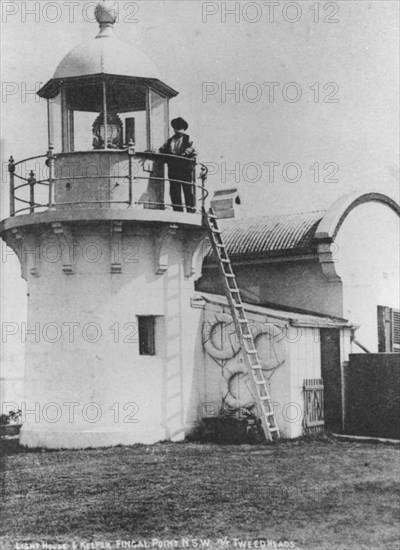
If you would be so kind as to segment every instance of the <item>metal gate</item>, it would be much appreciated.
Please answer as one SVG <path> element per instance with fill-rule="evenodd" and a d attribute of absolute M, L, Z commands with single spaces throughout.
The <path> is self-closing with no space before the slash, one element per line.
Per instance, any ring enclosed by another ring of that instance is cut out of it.
<path fill-rule="evenodd" d="M 306 435 L 321 433 L 324 431 L 324 387 L 322 379 L 304 379 L 303 383 L 304 403 L 303 428 Z"/>

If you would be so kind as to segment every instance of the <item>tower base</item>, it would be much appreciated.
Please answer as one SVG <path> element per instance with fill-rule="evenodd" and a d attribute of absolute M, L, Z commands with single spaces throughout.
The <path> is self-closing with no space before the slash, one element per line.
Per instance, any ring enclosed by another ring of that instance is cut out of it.
<path fill-rule="evenodd" d="M 20 445 L 30 448 L 63 449 L 73 449 L 96 448 L 123 445 L 146 444 L 153 444 L 167 439 L 165 432 L 161 427 L 159 430 L 139 430 L 122 428 L 120 429 L 113 428 L 107 429 L 102 428 L 89 430 L 75 431 L 66 431 L 48 430 L 42 431 L 25 429 L 23 426 L 20 436 Z M 173 441 L 180 441 L 185 438 L 185 434 L 183 430 L 173 437 L 167 438 Z"/>

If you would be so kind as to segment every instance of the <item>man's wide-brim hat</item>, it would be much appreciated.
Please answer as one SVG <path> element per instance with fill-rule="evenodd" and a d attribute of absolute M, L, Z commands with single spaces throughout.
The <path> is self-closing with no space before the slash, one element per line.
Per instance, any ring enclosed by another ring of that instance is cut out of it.
<path fill-rule="evenodd" d="M 171 125 L 174 130 L 182 130 L 186 131 L 188 128 L 188 124 L 183 118 L 179 117 L 175 119 L 174 119 L 171 121 Z"/>

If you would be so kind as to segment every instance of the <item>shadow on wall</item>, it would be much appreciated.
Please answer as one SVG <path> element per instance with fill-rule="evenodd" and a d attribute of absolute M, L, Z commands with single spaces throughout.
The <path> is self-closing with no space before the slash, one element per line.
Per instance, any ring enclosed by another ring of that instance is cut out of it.
<path fill-rule="evenodd" d="M 162 388 L 162 421 L 166 439 L 177 440 L 184 439 L 185 435 L 184 421 L 183 380 L 184 375 L 183 371 L 182 342 L 181 340 L 182 328 L 180 289 L 180 274 L 179 269 L 173 270 L 171 265 L 164 275 L 165 279 L 164 284 L 165 291 L 164 300 L 165 309 L 164 320 L 164 337 L 165 347 L 163 361 Z"/>
<path fill-rule="evenodd" d="M 199 316 L 199 321 L 196 330 L 195 346 L 193 350 L 193 360 L 194 370 L 190 392 L 189 401 L 185 420 L 186 434 L 187 437 L 193 439 L 203 416 L 204 410 L 207 406 L 203 376 L 205 356 L 205 352 L 202 343 L 202 331 L 204 316 L 204 314 Z"/>

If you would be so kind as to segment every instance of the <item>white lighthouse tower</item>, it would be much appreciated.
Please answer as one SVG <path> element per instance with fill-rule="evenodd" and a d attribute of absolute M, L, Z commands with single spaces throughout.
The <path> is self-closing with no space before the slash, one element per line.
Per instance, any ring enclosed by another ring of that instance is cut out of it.
<path fill-rule="evenodd" d="M 48 101 L 48 152 L 42 159 L 48 173 L 44 178 L 32 172 L 29 178 L 23 178 L 19 169 L 22 162 L 10 161 L 10 216 L 0 224 L 1 236 L 18 256 L 28 289 L 28 313 L 26 342 L 24 422 L 20 442 L 29 447 L 66 448 L 93 447 L 184 438 L 196 416 L 195 361 L 199 310 L 191 307 L 197 259 L 205 233 L 202 212 L 205 197 L 204 172 L 195 160 L 180 158 L 192 174 L 191 182 L 183 181 L 194 193 L 194 208 L 178 208 L 169 198 L 168 164 L 172 158 L 156 152 L 169 136 L 168 103 L 178 93 L 161 80 L 156 67 L 142 52 L 119 41 L 114 35 L 115 16 L 103 1 L 95 8 L 100 30 L 96 37 L 76 47 L 59 64 L 52 79 L 37 93 Z"/>

